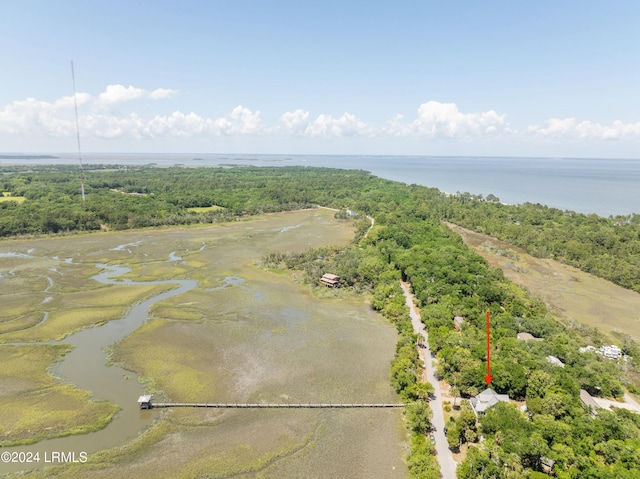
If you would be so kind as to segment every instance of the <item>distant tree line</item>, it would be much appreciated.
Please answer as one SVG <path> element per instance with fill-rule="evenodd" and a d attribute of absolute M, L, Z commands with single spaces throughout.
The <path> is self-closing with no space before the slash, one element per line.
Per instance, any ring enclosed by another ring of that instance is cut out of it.
<path fill-rule="evenodd" d="M 640 293 L 640 214 L 604 218 L 551 208 L 540 204 L 504 205 L 493 195 L 483 196 L 464 193 L 445 195 L 436 189 L 413 185 L 409 186 L 375 177 L 364 171 L 301 167 L 266 167 L 168 168 L 91 165 L 85 167 L 87 201 L 84 209 L 80 197 L 79 168 L 66 166 L 0 166 L 2 190 L 27 200 L 23 202 L 0 201 L 0 236 L 34 235 L 98 230 L 102 228 L 121 229 L 229 221 L 241 216 L 311 207 L 319 204 L 344 210 L 350 209 L 361 214 L 394 215 L 406 196 L 414 198 L 415 215 L 449 221 L 498 238 L 524 248 L 535 256 L 556 259 Z M 213 204 L 224 208 L 199 213 L 189 210 L 195 207 L 209 207 Z"/>

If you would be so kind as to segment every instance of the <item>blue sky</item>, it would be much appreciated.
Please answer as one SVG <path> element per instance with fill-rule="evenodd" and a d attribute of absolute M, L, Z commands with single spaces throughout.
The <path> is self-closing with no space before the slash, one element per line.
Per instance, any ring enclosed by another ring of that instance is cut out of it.
<path fill-rule="evenodd" d="M 0 0 L 0 152 L 70 152 L 75 150 L 75 126 L 70 61 L 74 61 L 82 147 L 85 152 L 155 152 L 373 154 L 640 157 L 640 8 L 636 1 L 456 1 L 248 1 L 68 1 Z"/>

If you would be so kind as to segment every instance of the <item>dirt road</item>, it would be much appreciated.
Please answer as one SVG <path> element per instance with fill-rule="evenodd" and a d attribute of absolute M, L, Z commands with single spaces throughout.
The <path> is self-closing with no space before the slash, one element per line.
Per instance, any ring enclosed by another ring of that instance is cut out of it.
<path fill-rule="evenodd" d="M 431 353 L 427 342 L 428 336 L 426 331 L 415 308 L 412 295 L 410 291 L 410 285 L 407 283 L 400 283 L 404 292 L 407 306 L 409 307 L 411 319 L 415 333 L 420 335 L 423 339 L 424 347 L 419 347 L 418 351 L 425 364 L 425 373 L 422 380 L 430 382 L 434 388 L 434 398 L 430 401 L 430 405 L 433 411 L 432 426 L 433 424 L 437 458 L 440 464 L 441 474 L 444 479 L 455 479 L 457 465 L 449 448 L 446 436 L 444 432 L 445 423 L 443 410 L 442 393 L 433 368 L 431 364 Z"/>

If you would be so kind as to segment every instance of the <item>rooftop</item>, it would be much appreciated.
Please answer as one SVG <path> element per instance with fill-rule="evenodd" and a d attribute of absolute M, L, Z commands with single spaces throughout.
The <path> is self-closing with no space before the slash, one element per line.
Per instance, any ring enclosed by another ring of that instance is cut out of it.
<path fill-rule="evenodd" d="M 543 339 L 542 338 L 538 338 L 527 332 L 521 332 L 517 334 L 517 339 L 525 341 L 543 341 Z"/>
<path fill-rule="evenodd" d="M 565 365 L 559 358 L 550 355 L 546 357 L 546 358 L 548 362 L 555 366 L 561 367 L 565 367 Z"/>
<path fill-rule="evenodd" d="M 496 393 L 494 389 L 488 388 L 483 391 L 474 397 L 470 398 L 470 403 L 472 407 L 476 414 L 483 413 L 488 409 L 493 406 L 499 402 L 509 402 L 509 397 L 505 394 L 500 394 Z"/>

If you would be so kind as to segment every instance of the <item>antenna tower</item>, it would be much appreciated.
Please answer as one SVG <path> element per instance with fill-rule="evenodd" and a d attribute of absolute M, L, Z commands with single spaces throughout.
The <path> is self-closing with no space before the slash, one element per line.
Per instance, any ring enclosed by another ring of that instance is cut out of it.
<path fill-rule="evenodd" d="M 75 119 L 78 157 L 80 170 L 81 193 L 83 210 L 86 210 L 85 194 L 84 181 L 84 174 L 82 160 L 81 150 L 80 135 L 78 115 L 77 97 L 75 81 L 74 65 L 72 60 L 71 62 L 71 69 L 73 86 L 74 98 Z"/>

